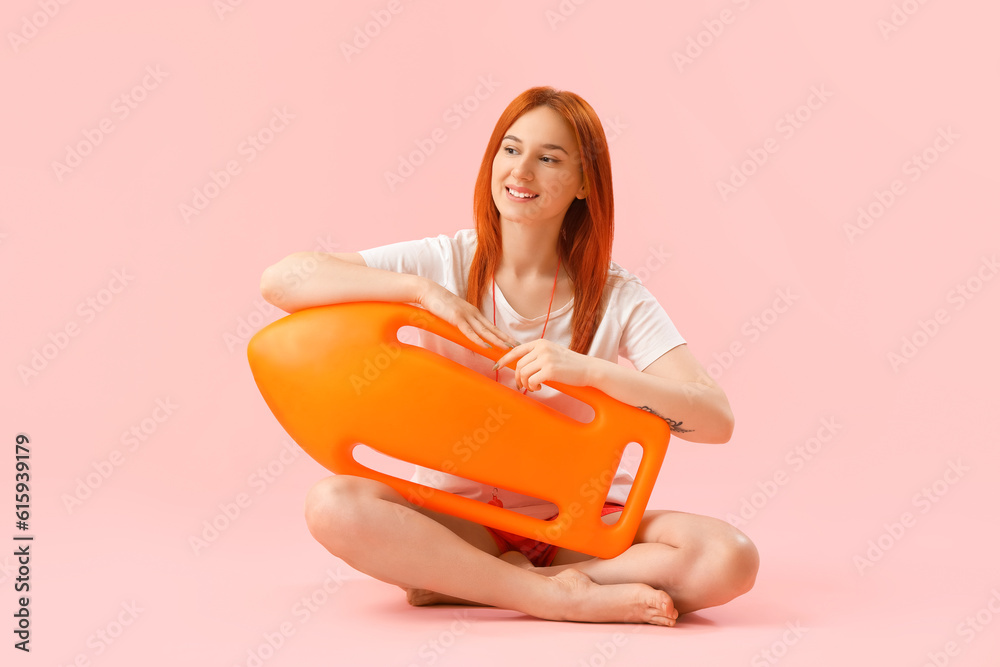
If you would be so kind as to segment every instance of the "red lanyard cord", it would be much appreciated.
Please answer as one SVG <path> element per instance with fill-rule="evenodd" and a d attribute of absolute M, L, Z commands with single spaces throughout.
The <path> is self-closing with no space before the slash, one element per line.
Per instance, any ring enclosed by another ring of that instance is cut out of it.
<path fill-rule="evenodd" d="M 556 289 L 559 271 L 561 264 L 561 258 L 557 258 L 557 268 L 549 303 L 545 321 L 543 325 L 542 333 L 540 338 L 544 338 L 545 333 L 549 319 Z M 496 292 L 495 273 L 492 277 L 493 318 L 493 323 L 496 327 Z M 495 373 L 495 380 L 499 381 L 499 369 Z M 527 394 L 527 386 L 521 393 Z"/>

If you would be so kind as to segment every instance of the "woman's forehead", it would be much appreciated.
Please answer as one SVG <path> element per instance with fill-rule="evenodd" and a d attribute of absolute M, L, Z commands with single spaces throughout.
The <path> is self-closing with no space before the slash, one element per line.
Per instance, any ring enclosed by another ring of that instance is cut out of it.
<path fill-rule="evenodd" d="M 546 106 L 539 106 L 523 114 L 509 128 L 505 136 L 514 136 L 523 143 L 536 144 L 548 144 L 560 146 L 569 153 L 575 152 L 577 148 L 572 129 L 568 122 L 554 110 Z"/>

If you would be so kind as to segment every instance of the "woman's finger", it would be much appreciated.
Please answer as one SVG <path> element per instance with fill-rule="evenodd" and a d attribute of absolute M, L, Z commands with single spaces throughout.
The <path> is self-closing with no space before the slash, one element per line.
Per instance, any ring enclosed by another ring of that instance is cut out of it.
<path fill-rule="evenodd" d="M 497 334 L 489 324 L 477 318 L 471 318 L 470 323 L 476 330 L 479 335 L 485 340 L 491 343 L 492 346 L 502 348 L 510 347 L 504 339 Z"/>
<path fill-rule="evenodd" d="M 518 346 L 509 350 L 502 356 L 498 360 L 494 367 L 494 371 L 501 367 L 509 365 L 511 362 L 516 360 L 520 361 L 523 357 L 531 352 L 531 348 L 524 346 Z"/>
<path fill-rule="evenodd" d="M 458 324 L 459 330 L 470 340 L 474 343 L 483 347 L 492 347 L 477 334 L 469 323 L 463 321 Z"/>
<path fill-rule="evenodd" d="M 516 372 L 516 376 L 520 384 L 521 388 L 527 387 L 529 391 L 536 391 L 540 388 L 541 380 L 540 372 L 542 371 L 542 364 L 535 358 L 525 358 L 519 363 L 519 367 Z"/>
<path fill-rule="evenodd" d="M 505 348 L 513 347 L 516 343 L 512 337 L 502 331 L 484 318 L 481 314 L 477 312 L 474 317 L 473 321 L 480 326 L 478 330 L 481 336 L 490 340 L 498 347 Z"/>

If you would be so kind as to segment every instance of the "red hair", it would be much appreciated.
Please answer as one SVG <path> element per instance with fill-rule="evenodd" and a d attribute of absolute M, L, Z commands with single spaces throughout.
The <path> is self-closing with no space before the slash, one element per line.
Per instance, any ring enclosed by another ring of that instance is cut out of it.
<path fill-rule="evenodd" d="M 547 87 L 537 87 L 526 90 L 512 101 L 500 116 L 487 146 L 475 186 L 473 205 L 478 241 L 469 272 L 466 300 L 481 309 L 485 291 L 498 264 L 502 248 L 499 214 L 493 199 L 491 186 L 493 161 L 510 126 L 523 114 L 543 104 L 559 113 L 571 126 L 580 150 L 581 167 L 587 194 L 586 199 L 574 199 L 564 217 L 559 235 L 557 253 L 574 283 L 571 350 L 584 354 L 588 353 L 602 315 L 602 299 L 609 269 L 614 230 L 611 168 L 606 137 L 598 116 L 591 106 L 576 94 Z"/>

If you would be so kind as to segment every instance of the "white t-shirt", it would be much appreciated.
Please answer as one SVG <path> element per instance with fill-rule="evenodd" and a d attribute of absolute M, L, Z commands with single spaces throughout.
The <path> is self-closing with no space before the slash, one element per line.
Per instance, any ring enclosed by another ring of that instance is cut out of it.
<path fill-rule="evenodd" d="M 610 290 L 607 308 L 595 334 L 589 354 L 617 363 L 624 357 L 640 371 L 671 349 L 686 342 L 656 299 L 638 278 L 611 261 L 605 291 Z M 452 238 L 445 235 L 396 243 L 360 251 L 367 266 L 426 277 L 462 297 L 467 293 L 468 273 L 476 249 L 477 235 L 475 229 L 463 229 Z M 485 502 L 493 498 L 493 487 L 442 472 L 418 466 L 410 481 Z M 498 285 L 496 291 L 496 322 L 499 329 L 509 332 L 517 341 L 526 342 L 541 338 L 545 317 L 525 318 L 512 309 Z M 492 363 L 488 358 L 418 329 L 415 344 L 435 351 L 493 379 Z M 540 390 L 526 395 L 567 414 L 588 422 L 594 413 L 589 406 L 543 384 Z M 498 494 L 504 507 L 537 518 L 548 519 L 558 512 L 554 504 L 502 490 Z M 570 348 L 573 298 L 567 304 L 551 312 L 544 338 Z M 633 480 L 633 472 L 622 461 L 606 500 L 624 504 Z M 493 313 L 492 289 L 487 288 L 481 310 L 491 321 Z M 501 368 L 500 381 L 515 389 L 513 371 Z"/>

